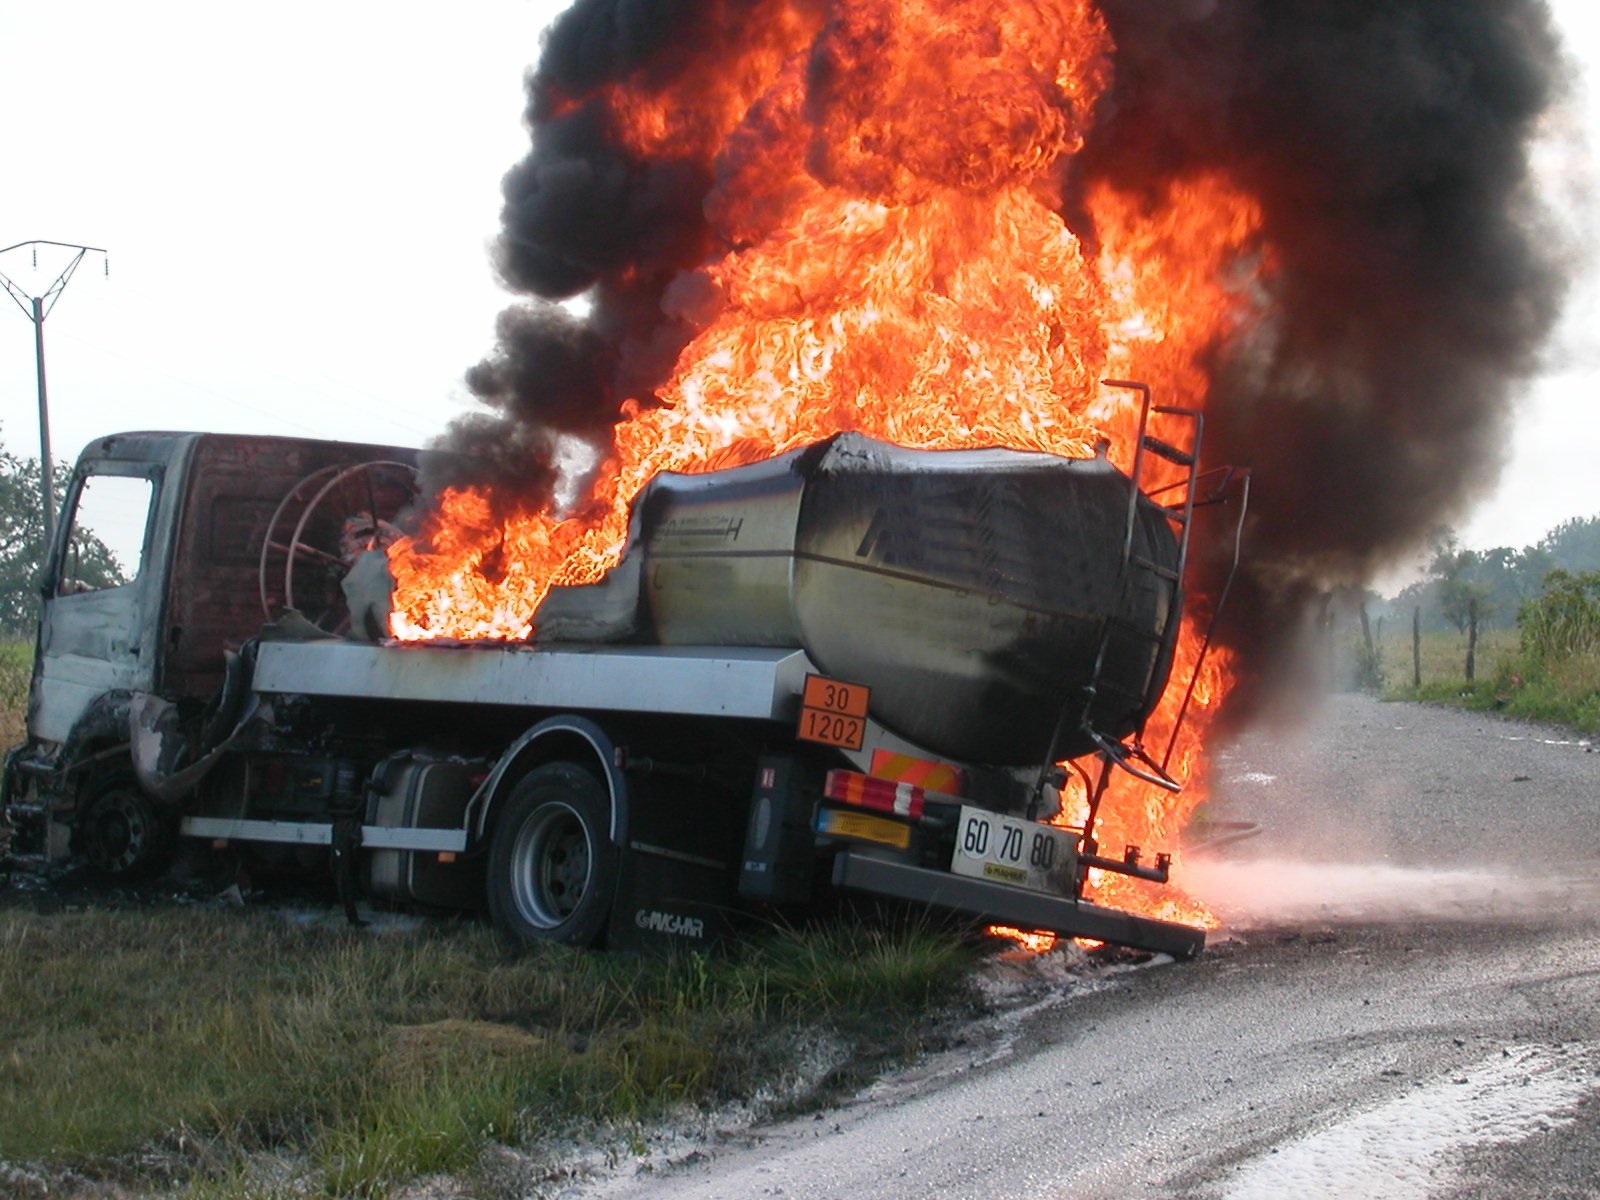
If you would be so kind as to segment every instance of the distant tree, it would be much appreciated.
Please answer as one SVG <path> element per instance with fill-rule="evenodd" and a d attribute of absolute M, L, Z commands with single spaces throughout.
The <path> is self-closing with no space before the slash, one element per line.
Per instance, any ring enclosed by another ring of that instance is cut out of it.
<path fill-rule="evenodd" d="M 38 459 L 22 458 L 0 449 L 0 634 L 12 637 L 30 637 L 38 615 L 40 578 L 48 551 L 45 539 L 43 514 L 40 503 L 40 465 Z M 124 575 L 112 552 L 91 531 L 81 531 L 75 543 L 78 577 L 91 586 L 111 586 L 123 581 Z M 67 475 L 55 471 L 53 481 L 56 494 L 54 507 L 58 513 L 65 496 Z"/>
<path fill-rule="evenodd" d="M 1509 627 L 1520 608 L 1542 595 L 1548 575 L 1560 569 L 1573 574 L 1600 570 L 1600 517 L 1571 519 L 1555 527 L 1536 544 L 1514 550 L 1505 546 L 1483 551 L 1463 550 L 1456 532 L 1447 526 L 1435 527 L 1430 536 L 1431 557 L 1425 577 L 1408 585 L 1397 596 L 1374 607 L 1374 612 L 1410 619 L 1411 612 L 1421 609 L 1424 628 L 1465 630 L 1473 601 L 1478 600 L 1480 626 Z"/>
<path fill-rule="evenodd" d="M 1544 551 L 1550 556 L 1550 569 L 1559 568 L 1573 574 L 1600 570 L 1600 515 L 1584 518 L 1573 518 L 1561 523 L 1548 532 L 1537 545 L 1537 549 Z"/>
<path fill-rule="evenodd" d="M 1515 568 L 1519 601 L 1525 602 L 1539 595 L 1543 589 L 1545 578 L 1554 570 L 1561 566 L 1553 552 L 1542 543 L 1526 547 L 1518 553 Z"/>
<path fill-rule="evenodd" d="M 1483 553 L 1462 548 L 1454 531 L 1445 531 L 1444 535 L 1437 539 L 1434 558 L 1430 564 L 1429 573 L 1438 583 L 1438 599 L 1440 610 L 1446 621 L 1458 632 L 1466 632 L 1475 607 L 1478 620 L 1486 620 L 1493 610 L 1490 598 L 1491 589 L 1487 578 L 1491 569 Z"/>

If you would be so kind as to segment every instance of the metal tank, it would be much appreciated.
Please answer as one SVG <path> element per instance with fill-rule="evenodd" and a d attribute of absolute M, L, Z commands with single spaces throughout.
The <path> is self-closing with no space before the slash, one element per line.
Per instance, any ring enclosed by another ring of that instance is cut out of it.
<path fill-rule="evenodd" d="M 844 433 L 830 440 L 754 465 L 697 475 L 662 473 L 635 501 L 628 551 L 617 568 L 599 585 L 555 589 L 535 618 L 540 642 L 624 640 L 676 645 L 791 646 L 804 649 L 821 672 L 871 688 L 871 715 L 894 732 L 934 752 L 962 761 L 1015 766 L 1087 753 L 1094 745 L 1078 721 L 1103 643 L 1107 645 L 1089 718 L 1098 732 L 1117 739 L 1138 727 L 1165 685 L 1177 623 L 1178 542 L 1162 508 L 1134 491 L 1130 479 L 1102 458 L 1074 460 L 1015 450 L 918 451 Z"/>

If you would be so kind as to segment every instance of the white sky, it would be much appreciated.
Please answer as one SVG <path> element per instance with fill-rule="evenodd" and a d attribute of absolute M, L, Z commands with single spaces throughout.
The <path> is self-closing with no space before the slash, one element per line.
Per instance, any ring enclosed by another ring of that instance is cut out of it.
<path fill-rule="evenodd" d="M 96 255 L 86 259 L 45 324 L 53 454 L 66 462 L 93 436 L 133 428 L 245 430 L 417 445 L 470 405 L 460 376 L 491 347 L 494 317 L 508 299 L 493 279 L 486 250 L 497 229 L 500 177 L 524 152 L 522 75 L 559 0 L 472 0 L 458 5 L 380 4 L 370 0 L 294 0 L 252 8 L 193 0 L 0 0 L 1 153 L 0 246 L 37 238 L 101 245 L 111 251 L 109 280 Z M 1564 518 L 1600 512 L 1600 270 L 1591 269 L 1566 323 L 1550 372 L 1520 402 L 1508 468 L 1496 495 L 1463 524 L 1468 545 L 1524 545 Z M 1556 123 L 1566 132 L 1540 155 L 1543 172 L 1564 195 L 1578 235 L 1574 253 L 1594 254 L 1600 199 L 1580 194 L 1591 156 L 1580 144 L 1600 129 L 1600 86 L 1590 86 Z M 13 453 L 38 454 L 32 324 L 8 299 L 0 298 L 0 437 Z M 1600 62 L 1600 8 L 1590 0 L 1555 0 L 1573 53 Z M 0 256 L 0 269 L 32 292 L 47 286 L 66 261 L 41 251 L 37 274 L 22 251 Z"/>
<path fill-rule="evenodd" d="M 0 192 L 0 247 L 39 237 L 108 248 L 110 279 L 87 257 L 44 325 L 54 457 L 69 460 L 92 436 L 132 428 L 250 431 L 417 444 L 469 404 L 460 375 L 492 345 L 494 317 L 508 299 L 493 278 L 486 251 L 498 225 L 500 177 L 524 152 L 522 75 L 537 54 L 539 30 L 560 4 L 521 0 L 473 0 L 459 5 L 381 4 L 366 0 L 299 0 L 247 7 L 194 0 L 0 0 L 4 88 L 0 127 L 5 186 Z M 7 298 L 0 313 L 0 434 L 13 451 L 38 454 L 32 323 Z M 46 287 L 67 259 L 41 253 L 36 276 L 25 251 L 0 256 L 0 269 L 27 289 Z"/>

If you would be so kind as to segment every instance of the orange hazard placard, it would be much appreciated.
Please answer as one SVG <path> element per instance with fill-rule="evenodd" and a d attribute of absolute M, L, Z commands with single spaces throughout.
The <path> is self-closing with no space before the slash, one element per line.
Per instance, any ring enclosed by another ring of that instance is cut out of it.
<path fill-rule="evenodd" d="M 858 751 L 863 745 L 870 690 L 865 686 L 831 679 L 811 673 L 806 679 L 797 726 L 797 736 L 801 739 Z"/>

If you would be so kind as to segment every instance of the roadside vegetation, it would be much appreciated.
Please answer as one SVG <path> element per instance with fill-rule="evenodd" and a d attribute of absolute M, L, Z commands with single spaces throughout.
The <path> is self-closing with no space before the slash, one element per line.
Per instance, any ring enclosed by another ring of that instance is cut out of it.
<path fill-rule="evenodd" d="M 24 736 L 24 724 L 33 653 L 32 643 L 0 637 L 0 751 L 20 742 Z"/>
<path fill-rule="evenodd" d="M 1564 725 L 1580 733 L 1600 733 L 1600 516 L 1566 520 L 1531 546 L 1478 551 L 1463 549 L 1450 529 L 1437 530 L 1426 574 L 1391 599 L 1370 592 L 1342 592 L 1327 596 L 1320 623 L 1326 638 L 1328 676 L 1333 686 L 1376 692 L 1388 698 L 1441 703 Z"/>
<path fill-rule="evenodd" d="M 1358 634 L 1350 636 L 1347 677 L 1352 685 L 1382 692 L 1387 698 L 1441 703 L 1563 725 L 1581 733 L 1600 733 L 1600 572 L 1550 571 L 1537 595 L 1518 606 L 1513 628 L 1481 628 L 1474 638 L 1469 630 L 1433 629 L 1422 632 L 1414 647 L 1410 622 L 1374 623 L 1370 647 Z M 1469 647 L 1472 667 L 1468 673 Z"/>
<path fill-rule="evenodd" d="M 1448 650 L 1455 650 L 1454 669 L 1441 663 L 1432 673 L 1425 668 L 1420 688 L 1410 680 L 1389 690 L 1392 697 L 1457 704 L 1477 711 L 1498 711 L 1514 717 L 1558 723 L 1583 733 L 1600 733 L 1600 571 L 1574 575 L 1557 570 L 1548 576 L 1542 594 L 1521 606 L 1514 631 L 1496 631 L 1478 641 L 1475 679 L 1465 678 L 1460 638 L 1454 647 L 1434 646 L 1431 655 L 1448 662 Z M 1426 660 L 1430 639 L 1424 638 Z"/>
<path fill-rule="evenodd" d="M 481 1194 L 498 1194 L 490 1176 L 516 1158 L 523 1191 L 560 1139 L 599 1132 L 626 1150 L 629 1129 L 680 1108 L 752 1101 L 779 1112 L 804 1107 L 919 1049 L 931 1009 L 962 1001 L 977 950 L 945 931 L 848 923 L 805 932 L 776 930 L 720 956 L 640 959 L 546 947 L 512 955 L 485 929 L 446 923 L 376 932 L 302 923 L 265 911 L 174 906 L 126 911 L 0 912 L 0 1186 L 9 1196 L 59 1196 L 98 1180 L 148 1195 L 184 1197 L 385 1196 L 403 1182 L 442 1171 L 479 1182 Z"/>

